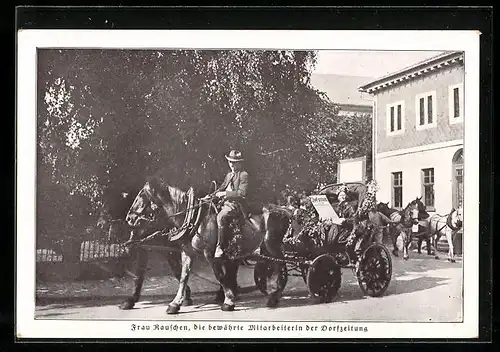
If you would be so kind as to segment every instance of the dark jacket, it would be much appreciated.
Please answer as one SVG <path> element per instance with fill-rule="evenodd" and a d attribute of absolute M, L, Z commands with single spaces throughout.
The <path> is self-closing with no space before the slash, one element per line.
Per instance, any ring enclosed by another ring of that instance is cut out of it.
<path fill-rule="evenodd" d="M 337 213 L 339 217 L 348 219 L 349 218 L 353 217 L 355 213 L 355 209 L 351 203 L 347 201 L 343 201 L 335 206 L 335 208 L 334 208 Z"/>
<path fill-rule="evenodd" d="M 232 191 L 227 191 L 226 196 L 226 200 L 232 201 L 236 201 L 245 206 L 246 202 L 248 187 L 248 173 L 242 170 L 240 171 L 236 171 L 232 177 L 232 172 L 229 172 L 226 176 L 223 182 L 217 191 L 224 191 L 227 187 L 230 182 L 231 182 Z"/>

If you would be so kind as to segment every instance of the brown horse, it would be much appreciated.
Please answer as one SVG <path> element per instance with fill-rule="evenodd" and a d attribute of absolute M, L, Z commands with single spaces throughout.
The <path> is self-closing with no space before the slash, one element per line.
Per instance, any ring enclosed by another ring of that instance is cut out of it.
<path fill-rule="evenodd" d="M 401 235 L 403 242 L 403 259 L 407 260 L 409 257 L 408 249 L 413 237 L 418 235 L 418 252 L 421 253 L 421 245 L 423 240 L 425 239 L 427 243 L 427 250 L 429 255 L 432 254 L 431 249 L 430 236 L 428 232 L 427 225 L 429 216 L 420 198 L 417 198 L 409 203 L 402 211 L 398 211 L 397 209 L 389 208 L 388 203 L 377 203 L 377 210 L 391 219 L 391 220 L 397 224 L 391 228 L 393 247 L 393 255 L 398 256 L 397 238 Z"/>
<path fill-rule="evenodd" d="M 132 227 L 125 221 L 126 211 L 122 218 L 112 219 L 107 212 L 103 211 L 100 216 L 97 224 L 106 234 L 106 239 L 108 243 L 122 243 L 131 244 L 130 238 L 140 238 L 144 234 L 154 232 L 162 229 L 159 219 L 154 219 L 154 206 L 144 210 L 141 226 Z M 135 304 L 139 301 L 146 273 L 149 256 L 149 251 L 143 247 L 130 245 L 128 253 L 127 260 L 131 260 L 132 268 L 134 272 L 128 271 L 128 274 L 134 277 L 135 288 L 133 294 L 119 305 L 120 309 L 128 310 L 133 308 Z M 172 251 L 168 252 L 163 250 L 158 252 L 166 261 L 174 277 L 179 281 L 181 276 L 181 253 L 178 251 Z M 187 286 L 184 305 L 192 305 L 191 290 Z M 215 297 L 215 302 L 222 302 L 225 297 L 221 286 Z M 162 245 L 161 238 L 155 243 Z"/>
<path fill-rule="evenodd" d="M 273 207 L 264 207 L 244 219 L 244 223 L 240 228 L 242 236 L 239 245 L 239 256 L 221 260 L 214 259 L 214 253 L 217 240 L 217 225 L 213 199 L 199 198 L 200 194 L 193 196 L 194 192 L 192 188 L 186 191 L 169 184 L 162 178 L 155 177 L 149 180 L 137 195 L 126 217 L 126 221 L 133 229 L 128 243 L 135 243 L 141 248 L 147 245 L 144 241 L 141 245 L 140 241 L 171 230 L 171 236 L 155 236 L 168 243 L 162 243 L 163 247 L 172 251 L 181 253 L 181 272 L 177 294 L 168 306 L 167 314 L 176 314 L 185 300 L 188 288 L 187 284 L 194 260 L 197 255 L 203 255 L 210 265 L 224 292 L 224 302 L 222 306 L 222 311 L 233 311 L 235 306 L 234 302 L 236 286 L 236 279 L 235 268 L 239 260 L 253 255 L 258 249 L 273 257 L 282 258 L 281 244 L 290 222 L 290 218 L 283 212 L 273 211 Z M 278 280 L 283 264 L 275 261 L 270 281 L 272 282 L 267 305 L 272 308 L 277 305 L 281 294 L 284 289 Z M 191 218 L 196 220 L 186 224 L 188 212 L 194 212 Z"/>

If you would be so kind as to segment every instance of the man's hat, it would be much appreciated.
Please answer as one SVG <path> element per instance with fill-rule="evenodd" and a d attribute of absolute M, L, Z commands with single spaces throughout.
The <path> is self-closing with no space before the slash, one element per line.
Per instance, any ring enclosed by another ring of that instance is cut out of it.
<path fill-rule="evenodd" d="M 240 151 L 236 150 L 231 150 L 229 154 L 225 156 L 228 161 L 236 162 L 240 162 L 244 160 Z"/>

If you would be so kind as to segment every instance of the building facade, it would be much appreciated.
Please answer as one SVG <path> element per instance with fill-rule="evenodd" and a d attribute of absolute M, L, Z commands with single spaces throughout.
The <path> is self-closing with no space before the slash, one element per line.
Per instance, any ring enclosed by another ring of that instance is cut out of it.
<path fill-rule="evenodd" d="M 464 117 L 464 58 L 461 52 L 448 52 L 386 76 L 360 87 L 360 91 L 371 95 L 373 102 L 373 173 L 380 187 L 377 198 L 381 201 L 389 202 L 392 207 L 401 209 L 417 197 L 421 197 L 430 213 L 446 214 L 463 201 L 463 169 Z"/>

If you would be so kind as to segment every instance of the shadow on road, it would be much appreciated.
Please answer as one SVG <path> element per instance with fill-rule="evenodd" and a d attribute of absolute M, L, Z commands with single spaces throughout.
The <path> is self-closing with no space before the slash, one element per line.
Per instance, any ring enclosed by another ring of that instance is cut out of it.
<path fill-rule="evenodd" d="M 37 311 L 42 311 L 56 309 L 78 308 L 101 307 L 99 306 L 119 305 L 131 296 L 127 295 L 118 295 L 111 297 L 101 297 L 99 296 L 90 298 L 88 297 L 66 297 L 62 298 L 56 297 L 38 297 L 36 300 Z M 173 299 L 175 295 L 148 295 L 142 297 L 138 304 L 145 302 L 149 304 L 162 305 L 166 305 Z M 195 304 L 201 304 L 202 302 L 211 303 L 214 299 L 216 292 L 192 293 L 192 298 Z M 254 287 L 244 287 L 240 288 L 241 296 L 254 291 L 257 289 Z"/>
<path fill-rule="evenodd" d="M 458 269 L 462 270 L 462 263 L 460 258 L 456 263 L 449 263 L 444 256 L 437 260 L 426 254 L 411 253 L 410 259 L 406 261 L 399 257 L 392 257 L 393 265 L 393 274 L 391 282 L 387 291 L 383 296 L 393 296 L 427 290 L 449 283 L 450 278 L 434 272 L 437 270 Z M 42 313 L 44 317 L 64 315 L 68 313 L 53 313 L 48 311 L 56 309 L 85 308 L 119 305 L 130 296 L 124 295 L 116 295 L 104 297 L 97 296 L 93 297 L 37 297 L 36 304 L 38 312 Z M 313 305 L 318 302 L 313 298 L 309 297 L 306 284 L 299 278 L 289 281 L 278 307 L 296 307 Z M 355 276 L 349 269 L 343 269 L 342 282 L 339 292 L 332 303 L 347 303 L 354 300 L 363 300 L 369 298 L 362 293 Z M 237 310 L 243 310 L 260 308 L 266 306 L 267 297 L 262 294 L 253 287 L 243 287 L 237 301 Z M 182 314 L 187 314 L 205 310 L 219 310 L 219 306 L 213 304 L 214 292 L 207 292 L 201 293 L 193 292 L 192 296 L 196 309 L 181 309 Z M 144 295 L 135 309 L 146 309 L 161 306 L 166 306 L 175 295 Z"/>

